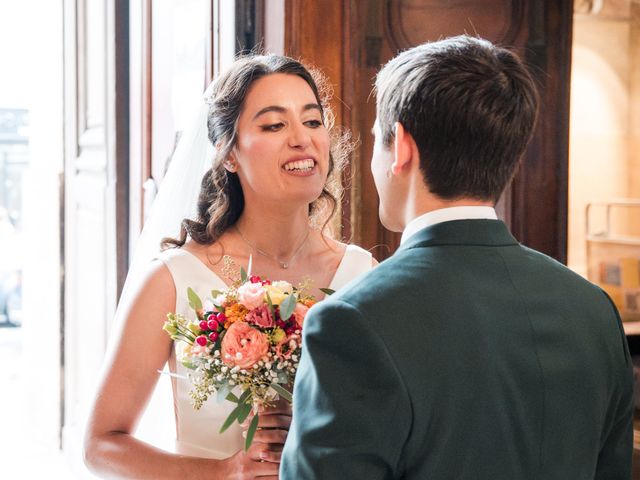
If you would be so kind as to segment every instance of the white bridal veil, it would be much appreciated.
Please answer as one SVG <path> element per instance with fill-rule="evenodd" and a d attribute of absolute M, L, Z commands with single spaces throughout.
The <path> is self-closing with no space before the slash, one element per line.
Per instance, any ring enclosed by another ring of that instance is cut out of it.
<path fill-rule="evenodd" d="M 196 212 L 197 201 L 203 175 L 210 166 L 214 155 L 214 150 L 208 139 L 207 122 L 209 105 L 207 100 L 210 94 L 212 83 L 205 92 L 195 114 L 180 138 L 168 168 L 136 244 L 121 297 L 121 303 L 126 303 L 133 287 L 139 283 L 147 270 L 150 262 L 160 253 L 160 241 L 166 237 L 175 237 L 179 235 L 181 221 L 187 217 L 193 218 Z"/>

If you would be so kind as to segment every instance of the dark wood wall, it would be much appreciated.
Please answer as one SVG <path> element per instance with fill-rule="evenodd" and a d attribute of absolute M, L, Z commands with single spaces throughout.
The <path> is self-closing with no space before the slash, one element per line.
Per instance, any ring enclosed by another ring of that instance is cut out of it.
<path fill-rule="evenodd" d="M 540 86 L 542 106 L 535 135 L 518 174 L 498 205 L 499 213 L 522 243 L 566 262 L 567 236 L 567 178 L 569 91 L 572 12 L 572 0 L 545 2 L 541 0 L 497 0 L 448 2 L 444 0 L 374 0 L 362 1 L 322 0 L 308 1 L 286 0 L 285 31 L 285 53 L 320 66 L 335 88 L 334 108 L 338 122 L 352 130 L 361 139 L 349 171 L 344 174 L 348 187 L 343 205 L 344 237 L 373 250 L 377 258 L 382 259 L 391 254 L 398 245 L 399 236 L 384 229 L 377 219 L 377 197 L 369 168 L 373 139 L 369 132 L 375 118 L 375 100 L 370 94 L 376 70 L 398 52 L 423 42 L 463 33 L 481 36 L 518 52 L 530 66 Z"/>

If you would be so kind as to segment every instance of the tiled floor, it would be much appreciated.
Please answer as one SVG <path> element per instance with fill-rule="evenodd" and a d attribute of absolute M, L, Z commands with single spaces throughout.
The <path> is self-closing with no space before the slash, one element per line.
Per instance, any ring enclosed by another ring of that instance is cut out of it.
<path fill-rule="evenodd" d="M 28 480 L 38 478 L 45 478 L 55 480 L 73 478 L 65 462 L 63 455 L 57 448 L 54 442 L 35 441 L 38 425 L 35 425 L 23 401 L 22 388 L 25 372 L 22 368 L 22 329 L 0 327 L 0 478 L 5 479 Z M 43 402 L 48 400 L 43 398 Z"/>

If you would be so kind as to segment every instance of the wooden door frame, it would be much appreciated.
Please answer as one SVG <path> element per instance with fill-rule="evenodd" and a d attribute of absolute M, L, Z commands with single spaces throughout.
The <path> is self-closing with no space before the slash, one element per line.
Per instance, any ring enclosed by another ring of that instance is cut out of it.
<path fill-rule="evenodd" d="M 573 1 L 547 2 L 540 0 L 529 0 L 525 2 L 526 32 L 528 36 L 521 54 L 533 70 L 541 89 L 541 119 L 521 166 L 512 184 L 505 194 L 499 206 L 502 216 L 520 242 L 566 263 L 567 253 L 567 215 L 569 95 Z M 354 35 L 351 23 L 353 12 L 352 1 L 318 0 L 313 2 L 285 0 L 285 53 L 320 66 L 333 83 L 338 101 L 334 102 L 337 122 L 350 129 L 350 106 L 354 104 L 353 81 L 359 49 L 353 43 Z M 399 236 L 384 229 L 380 223 L 370 217 L 363 218 L 363 209 L 370 215 L 373 207 L 377 207 L 377 198 L 373 198 L 367 179 L 369 164 L 368 152 L 359 151 L 353 156 L 352 170 L 345 173 L 346 193 L 343 203 L 343 221 L 345 238 L 370 248 L 382 244 L 397 244 Z M 549 31 L 554 32 L 553 49 L 547 44 Z M 384 248 L 378 248 L 378 256 L 388 255 Z M 356 132 L 363 136 L 369 132 Z M 321 11 L 322 21 L 317 21 Z"/>

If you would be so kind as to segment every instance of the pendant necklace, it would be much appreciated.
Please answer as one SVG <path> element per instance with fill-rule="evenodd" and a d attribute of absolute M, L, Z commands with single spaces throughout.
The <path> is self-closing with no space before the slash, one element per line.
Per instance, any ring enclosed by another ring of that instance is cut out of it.
<path fill-rule="evenodd" d="M 273 260 L 278 263 L 281 269 L 288 269 L 291 263 L 300 252 L 305 244 L 308 238 L 310 233 L 310 229 L 307 229 L 307 232 L 304 238 L 300 244 L 291 256 L 286 261 L 282 261 L 275 256 L 269 253 L 262 250 L 246 239 L 242 233 L 237 226 L 233 226 L 243 241 L 253 250 L 254 250 L 261 255 Z"/>

